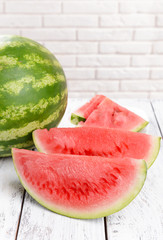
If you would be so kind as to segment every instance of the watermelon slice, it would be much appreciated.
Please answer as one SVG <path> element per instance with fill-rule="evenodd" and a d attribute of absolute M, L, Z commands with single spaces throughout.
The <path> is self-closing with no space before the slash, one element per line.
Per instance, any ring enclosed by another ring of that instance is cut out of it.
<path fill-rule="evenodd" d="M 139 131 L 145 127 L 148 123 L 149 122 L 145 120 L 139 116 L 125 108 L 112 101 L 108 98 L 104 96 L 100 95 L 96 95 L 90 102 L 91 103 L 87 103 L 74 113 L 72 113 L 71 118 L 71 122 L 77 124 L 79 125 L 77 126 L 92 127 L 93 127 L 116 128 L 128 130 L 136 132 Z M 88 110 L 90 106 L 91 111 L 86 111 Z"/>
<path fill-rule="evenodd" d="M 106 97 L 102 95 L 97 95 L 91 99 L 90 102 L 89 102 L 85 104 L 76 111 L 75 112 L 71 114 L 71 122 L 76 125 L 80 122 L 84 122 L 92 112 L 93 111 L 95 111 L 93 110 L 97 108 L 97 107 Z"/>
<path fill-rule="evenodd" d="M 150 167 L 156 158 L 159 151 L 160 145 L 160 137 L 157 137 L 141 133 L 132 132 L 119 129 L 113 129 L 82 127 L 77 128 L 52 128 L 48 131 L 47 129 L 38 129 L 33 132 L 33 138 L 35 145 L 39 151 L 46 153 L 59 153 L 81 155 L 97 156 L 110 157 L 131 157 L 137 159 L 143 159 L 146 161 L 148 168 Z"/>
<path fill-rule="evenodd" d="M 140 191 L 144 183 L 146 176 L 146 165 L 144 160 L 137 160 L 130 158 L 120 159 L 122 158 L 110 159 L 101 157 L 57 154 L 49 155 L 42 153 L 21 149 L 13 149 L 12 152 L 15 169 L 22 184 L 29 194 L 42 205 L 51 210 L 57 213 L 71 217 L 78 218 L 96 218 L 106 216 L 118 211 L 130 203 Z"/>

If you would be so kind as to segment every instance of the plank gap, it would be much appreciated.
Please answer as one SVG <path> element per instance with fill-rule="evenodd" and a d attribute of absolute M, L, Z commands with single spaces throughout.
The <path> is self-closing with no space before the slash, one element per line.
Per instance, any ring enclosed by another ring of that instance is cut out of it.
<path fill-rule="evenodd" d="M 23 210 L 24 202 L 25 200 L 26 190 L 24 189 L 22 201 L 21 208 L 18 221 L 17 229 L 15 237 L 15 240 L 17 240 L 19 231 L 20 224 Z M 36 151 L 36 148 L 33 148 L 32 151 Z"/>
<path fill-rule="evenodd" d="M 155 118 L 160 132 L 162 137 L 163 137 L 163 134 L 158 120 L 156 115 L 154 107 L 151 101 L 150 102 L 154 115 Z"/>
<path fill-rule="evenodd" d="M 108 236 L 107 225 L 107 217 L 104 217 L 104 229 L 105 235 L 105 239 L 108 240 Z"/>
<path fill-rule="evenodd" d="M 19 229 L 20 224 L 21 220 L 22 213 L 23 209 L 24 203 L 25 198 L 26 190 L 24 189 L 22 201 L 21 208 L 18 221 L 16 233 L 15 238 L 15 240 L 17 240 Z"/>

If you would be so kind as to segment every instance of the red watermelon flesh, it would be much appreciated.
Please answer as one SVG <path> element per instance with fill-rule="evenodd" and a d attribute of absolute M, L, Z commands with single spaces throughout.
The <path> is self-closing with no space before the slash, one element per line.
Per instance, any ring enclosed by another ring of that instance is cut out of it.
<path fill-rule="evenodd" d="M 130 158 L 120 159 L 122 158 L 106 158 L 94 156 L 84 156 L 74 155 L 54 154 L 50 155 L 23 149 L 13 149 L 12 153 L 15 169 L 22 184 L 29 194 L 42 205 L 53 211 L 70 217 L 79 218 L 96 218 L 106 216 L 118 211 L 130 203 L 140 191 L 144 183 L 146 176 L 146 165 L 144 160 L 137 160 Z"/>
<path fill-rule="evenodd" d="M 38 129 L 33 132 L 33 138 L 35 145 L 39 151 L 49 154 L 56 153 L 68 154 L 83 155 L 95 156 L 110 157 L 129 157 L 137 159 L 143 159 L 146 161 L 148 168 L 150 167 L 156 158 L 159 151 L 160 145 L 160 137 L 157 137 L 141 133 L 132 132 L 119 129 L 111 129 L 87 127 L 79 127 L 77 128 L 52 128 L 48 131 L 47 129 Z"/>
<path fill-rule="evenodd" d="M 116 128 L 124 129 L 132 131 L 139 131 L 145 127 L 148 123 L 149 122 L 145 120 L 136 114 L 123 107 L 116 103 L 112 101 L 108 98 L 102 95 L 97 95 L 88 103 L 87 103 L 78 109 L 78 110 L 71 114 L 71 122 L 79 126 L 83 126 L 88 127 L 86 126 L 95 127 Z"/>
<path fill-rule="evenodd" d="M 138 131 L 145 127 L 148 123 L 147 121 L 146 121 L 142 118 L 134 113 L 119 105 L 107 98 L 101 102 L 93 112 L 89 115 L 84 124 L 80 124 L 85 127 L 95 127 L 114 128 L 120 128 L 125 130 Z"/>
<path fill-rule="evenodd" d="M 106 97 L 102 95 L 97 95 L 91 99 L 90 102 L 88 102 L 82 106 L 77 110 L 73 113 L 71 115 L 71 122 L 76 125 L 81 121 L 84 122 L 92 112 L 93 111 L 97 108 L 97 107 Z"/>

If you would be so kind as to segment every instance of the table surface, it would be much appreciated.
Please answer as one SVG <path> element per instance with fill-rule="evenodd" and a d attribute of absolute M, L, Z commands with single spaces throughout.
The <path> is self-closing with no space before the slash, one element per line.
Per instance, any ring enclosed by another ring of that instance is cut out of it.
<path fill-rule="evenodd" d="M 59 215 L 44 208 L 29 196 L 20 183 L 14 169 L 13 165 L 12 158 L 1 158 L 0 161 L 0 240 L 54 240 L 141 240 L 163 240 L 163 147 L 161 147 L 160 152 L 155 162 L 149 170 L 148 172 L 146 181 L 139 195 L 126 207 L 120 211 L 108 217 L 90 220 L 84 220 L 74 219 Z M 163 101 L 156 100 L 154 101 L 144 100 L 118 99 L 118 103 L 135 111 L 150 122 L 144 131 L 152 135 L 162 136 L 163 128 Z M 68 106 L 60 127 L 73 127 L 69 121 L 70 113 L 80 106 L 85 103 L 86 99 L 69 99 Z"/>

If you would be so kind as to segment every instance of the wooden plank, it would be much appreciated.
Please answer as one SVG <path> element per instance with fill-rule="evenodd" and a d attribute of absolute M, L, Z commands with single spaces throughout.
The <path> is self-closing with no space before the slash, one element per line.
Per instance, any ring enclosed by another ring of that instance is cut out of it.
<path fill-rule="evenodd" d="M 27 194 L 26 193 L 23 209 L 18 235 L 18 240 L 24 239 L 29 240 L 33 239 L 36 240 L 61 240 L 59 239 L 66 240 L 79 240 L 77 239 L 84 240 L 105 240 L 104 222 L 104 218 L 97 219 L 93 220 L 83 220 L 73 219 L 56 214 L 46 209 L 40 205 Z M 79 100 L 73 99 L 68 101 L 69 103 L 66 112 L 61 124 L 60 127 L 73 127 L 69 120 L 71 112 L 75 110 L 81 105 L 85 103 L 86 99 Z"/>
<path fill-rule="evenodd" d="M 16 172 L 15 172 L 12 160 L 11 158 L 1 158 L 0 161 L 0 239 L 3 240 L 14 240 L 15 238 L 21 207 L 23 192 L 23 188 L 17 178 Z"/>
<path fill-rule="evenodd" d="M 162 186 L 163 180 L 163 164 L 162 160 L 163 152 L 163 148 L 161 148 L 159 155 L 157 159 L 153 165 L 148 171 L 146 182 L 138 196 L 125 208 L 119 212 L 107 217 L 108 235 L 108 240 L 122 240 L 126 239 L 139 240 L 137 239 L 146 240 L 163 240 L 163 190 Z M 160 135 L 160 134 L 154 114 L 150 104 L 148 101 L 135 100 L 121 100 L 118 102 L 127 107 L 129 106 L 141 110 L 147 116 L 150 123 L 147 128 L 147 132 L 152 135 Z"/>
<path fill-rule="evenodd" d="M 74 240 L 78 239 L 83 240 L 89 239 L 88 240 L 96 239 L 105 240 L 104 231 L 104 227 L 103 218 L 98 219 L 94 220 L 83 220 L 73 219 L 63 216 L 54 213 L 48 210 L 41 206 L 35 201 L 27 194 L 26 195 L 21 222 L 21 223 L 18 235 L 18 240 L 26 239 L 27 240 L 35 239 L 36 240 L 60 240 L 58 239 L 67 240 Z"/>
<path fill-rule="evenodd" d="M 158 120 L 159 125 L 162 135 L 163 138 L 163 100 L 153 100 L 152 103 L 152 105 L 154 109 L 155 115 L 156 113 L 156 117 Z"/>

